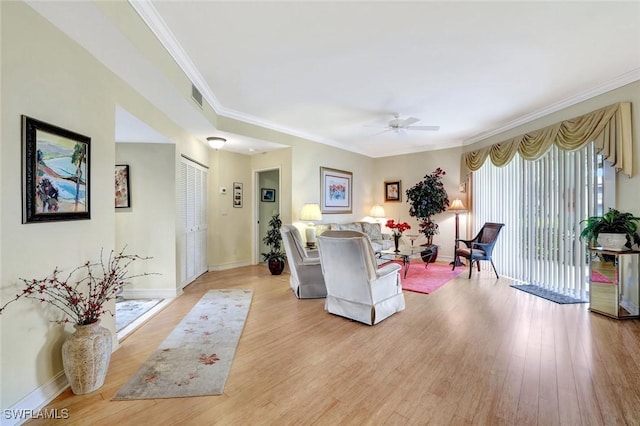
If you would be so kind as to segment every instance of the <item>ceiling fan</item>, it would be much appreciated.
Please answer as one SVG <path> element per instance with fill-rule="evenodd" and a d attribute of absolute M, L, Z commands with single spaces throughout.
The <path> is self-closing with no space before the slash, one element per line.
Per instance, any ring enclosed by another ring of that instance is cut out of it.
<path fill-rule="evenodd" d="M 411 117 L 401 119 L 397 113 L 393 113 L 393 119 L 389 121 L 384 132 L 392 131 L 396 133 L 400 133 L 404 131 L 410 130 L 425 131 L 436 131 L 440 129 L 440 126 L 414 126 L 413 124 L 418 122 L 421 120 L 419 118 Z"/>

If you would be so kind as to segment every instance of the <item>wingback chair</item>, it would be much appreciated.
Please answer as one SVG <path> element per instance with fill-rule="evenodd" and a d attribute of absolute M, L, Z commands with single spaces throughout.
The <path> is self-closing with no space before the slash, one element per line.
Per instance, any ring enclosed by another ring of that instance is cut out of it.
<path fill-rule="evenodd" d="M 456 266 L 455 258 L 463 257 L 469 261 L 469 279 L 475 262 L 480 272 L 480 266 L 479 261 L 490 261 L 497 278 L 499 277 L 492 259 L 492 253 L 499 234 L 504 224 L 486 222 L 475 237 L 471 240 L 457 239 L 452 271 Z M 466 247 L 459 247 L 459 242 L 465 243 Z"/>
<path fill-rule="evenodd" d="M 290 285 L 297 298 L 322 298 L 326 296 L 326 289 L 320 263 L 319 252 L 315 251 L 307 252 L 304 248 L 301 236 L 299 231 L 294 225 L 283 225 L 280 230 L 290 270 Z"/>
<path fill-rule="evenodd" d="M 318 242 L 322 268 L 327 289 L 327 296 L 325 302 L 325 310 L 333 314 L 349 318 L 370 325 L 376 324 L 395 313 L 401 311 L 405 308 L 405 303 L 401 285 L 399 272 L 402 267 L 396 263 L 390 263 L 379 269 L 377 265 L 376 258 L 369 239 L 365 234 L 355 231 L 327 231 L 318 237 Z"/>

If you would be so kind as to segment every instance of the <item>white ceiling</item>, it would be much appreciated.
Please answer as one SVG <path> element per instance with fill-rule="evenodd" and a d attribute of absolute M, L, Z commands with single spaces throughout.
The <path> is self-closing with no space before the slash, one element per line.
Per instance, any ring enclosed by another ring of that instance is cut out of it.
<path fill-rule="evenodd" d="M 155 1 L 131 2 L 218 113 L 372 156 L 379 157 L 468 144 L 640 78 L 640 2 L 408 2 L 386 1 L 325 2 L 287 2 Z M 414 125 L 438 125 L 440 131 L 383 132 L 393 113 L 421 119 Z M 204 129 L 191 129 L 198 136 Z"/>

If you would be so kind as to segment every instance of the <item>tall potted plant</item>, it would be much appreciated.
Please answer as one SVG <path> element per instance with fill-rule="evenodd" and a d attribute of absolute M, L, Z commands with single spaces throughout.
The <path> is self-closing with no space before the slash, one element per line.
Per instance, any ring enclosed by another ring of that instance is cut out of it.
<path fill-rule="evenodd" d="M 423 180 L 417 183 L 412 187 L 406 190 L 407 201 L 410 205 L 409 215 L 418 219 L 420 231 L 427 239 L 427 246 L 433 246 L 433 236 L 438 234 L 438 224 L 431 220 L 433 216 L 446 210 L 450 203 L 442 179 L 446 172 L 440 168 L 438 168 L 431 173 L 424 176 Z M 437 254 L 430 256 L 431 261 L 435 261 Z"/>
<path fill-rule="evenodd" d="M 280 231 L 282 224 L 279 214 L 274 214 L 268 223 L 269 227 L 265 236 L 262 241 L 269 247 L 270 251 L 262 254 L 264 261 L 268 262 L 269 269 L 272 275 L 279 275 L 283 272 L 285 263 L 286 255 L 284 251 L 282 251 L 282 237 Z"/>

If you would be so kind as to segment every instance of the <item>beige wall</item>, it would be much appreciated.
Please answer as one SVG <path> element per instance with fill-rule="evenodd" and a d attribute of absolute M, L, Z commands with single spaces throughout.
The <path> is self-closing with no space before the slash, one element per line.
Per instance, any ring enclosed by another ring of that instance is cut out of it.
<path fill-rule="evenodd" d="M 114 206 L 113 168 L 115 163 L 115 109 L 117 103 L 175 142 L 175 162 L 182 152 L 202 162 L 208 162 L 208 149 L 181 129 L 80 47 L 22 2 L 0 2 L 1 18 L 1 82 L 0 179 L 3 185 L 0 209 L 0 231 L 2 235 L 0 246 L 0 299 L 3 303 L 15 293 L 19 277 L 40 278 L 50 273 L 56 265 L 66 271 L 88 260 L 97 260 L 101 249 L 110 250 L 116 248 L 116 217 Z M 20 117 L 21 113 L 91 137 L 90 167 L 91 220 L 50 223 L 21 224 L 20 141 Z M 60 348 L 66 333 L 73 330 L 50 324 L 51 315 L 38 304 L 25 300 L 11 305 L 0 317 L 0 376 L 0 407 L 4 409 L 14 405 L 34 391 L 53 381 L 61 372 Z M 107 315 L 102 322 L 115 335 L 114 319 Z M 168 190 L 177 193 L 175 181 Z M 105 307 L 113 311 L 114 307 L 112 302 Z M 173 212 L 177 211 L 177 200 L 173 205 Z M 176 230 L 179 226 L 176 219 L 173 225 Z"/>
<path fill-rule="evenodd" d="M 117 143 L 116 148 L 116 164 L 129 164 L 131 204 L 131 208 L 119 208 L 115 210 L 116 216 L 115 236 L 117 249 L 127 247 L 126 253 L 134 253 L 152 258 L 143 262 L 134 262 L 130 268 L 131 274 L 139 274 L 153 271 L 154 275 L 138 277 L 125 287 L 124 294 L 133 297 L 147 297 L 166 296 L 171 293 L 175 296 L 180 281 L 176 276 L 176 235 L 175 224 L 177 212 L 173 207 L 176 203 L 173 189 L 176 181 L 175 144 Z"/>

